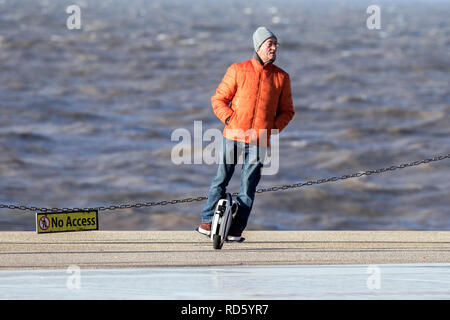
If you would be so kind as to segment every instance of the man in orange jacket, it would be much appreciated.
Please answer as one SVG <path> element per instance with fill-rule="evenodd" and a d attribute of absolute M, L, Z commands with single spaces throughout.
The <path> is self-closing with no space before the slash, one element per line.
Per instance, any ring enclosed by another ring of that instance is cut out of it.
<path fill-rule="evenodd" d="M 216 203 L 225 196 L 227 186 L 233 174 L 237 160 L 237 149 L 240 148 L 244 153 L 244 163 L 242 167 L 240 192 L 236 198 L 239 208 L 233 220 L 227 239 L 229 241 L 240 241 L 242 233 L 246 226 L 253 204 L 257 186 L 260 180 L 263 160 L 260 154 L 260 148 L 264 148 L 270 145 L 270 135 L 273 130 L 282 131 L 295 115 L 292 99 L 289 74 L 273 64 L 276 58 L 278 44 L 276 36 L 268 29 L 260 26 L 253 34 L 254 55 L 251 60 L 235 63 L 230 66 L 211 100 L 214 113 L 225 125 L 223 133 L 222 149 L 219 157 L 220 161 L 216 175 L 211 184 L 207 201 L 201 213 L 202 223 L 198 228 L 198 232 L 209 236 L 211 232 L 211 224 Z"/>

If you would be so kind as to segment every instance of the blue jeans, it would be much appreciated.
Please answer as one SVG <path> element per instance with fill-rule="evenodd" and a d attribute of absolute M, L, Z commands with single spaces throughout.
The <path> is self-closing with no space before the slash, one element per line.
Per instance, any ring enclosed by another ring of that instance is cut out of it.
<path fill-rule="evenodd" d="M 220 199 L 225 197 L 227 187 L 232 177 L 240 155 L 244 154 L 244 160 L 242 165 L 240 189 L 236 199 L 239 206 L 238 212 L 233 220 L 232 229 L 241 232 L 245 229 L 253 204 L 256 192 L 256 188 L 261 178 L 261 169 L 263 166 L 263 160 L 260 154 L 260 147 L 256 145 L 230 140 L 223 137 L 217 172 L 211 183 L 207 201 L 201 213 L 202 222 L 211 222 L 213 217 L 216 204 Z M 242 163 L 242 157 L 240 162 Z"/>

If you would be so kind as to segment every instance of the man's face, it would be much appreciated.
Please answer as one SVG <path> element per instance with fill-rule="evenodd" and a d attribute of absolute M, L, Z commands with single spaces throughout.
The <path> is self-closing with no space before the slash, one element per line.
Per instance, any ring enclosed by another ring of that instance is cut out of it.
<path fill-rule="evenodd" d="M 277 39 L 273 37 L 266 39 L 260 47 L 257 52 L 262 61 L 265 62 L 269 60 L 275 60 L 276 58 L 276 54 L 278 43 L 277 44 Z"/>

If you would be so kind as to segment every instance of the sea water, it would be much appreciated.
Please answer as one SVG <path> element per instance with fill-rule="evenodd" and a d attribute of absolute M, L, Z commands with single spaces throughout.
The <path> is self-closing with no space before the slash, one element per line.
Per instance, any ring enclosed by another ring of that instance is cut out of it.
<path fill-rule="evenodd" d="M 42 207 L 77 208 L 153 202 L 206 195 L 218 164 L 174 164 L 170 153 L 180 141 L 171 141 L 171 134 L 180 127 L 194 133 L 194 121 L 202 121 L 203 134 L 208 129 L 223 130 L 223 125 L 212 111 L 211 98 L 229 66 L 252 57 L 252 34 L 258 26 L 265 25 L 277 35 L 280 43 L 275 64 L 290 74 L 296 116 L 279 136 L 279 169 L 278 174 L 263 176 L 258 187 L 265 188 L 339 176 L 421 160 L 441 154 L 448 154 L 450 149 L 450 60 L 450 26 L 449 22 L 450 2 L 437 0 L 379 1 L 381 29 L 368 29 L 367 24 L 369 2 L 344 0 L 299 1 L 281 0 L 198 0 L 130 1 L 110 0 L 96 1 L 0 0 L 0 203 Z M 257 194 L 248 227 L 259 230 L 450 230 L 449 159 L 442 161 L 343 181 Z M 146 208 L 122 209 L 100 217 L 100 230 L 192 230 L 199 222 L 204 201 Z M 35 230 L 34 216 L 20 211 L 0 209 L 0 231 Z M 67 6 L 78 4 L 81 11 L 81 29 L 67 29 Z M 227 191 L 239 192 L 239 166 Z M 192 160 L 201 150 L 192 142 L 186 152 Z M 203 140 L 203 149 L 211 142 Z"/>

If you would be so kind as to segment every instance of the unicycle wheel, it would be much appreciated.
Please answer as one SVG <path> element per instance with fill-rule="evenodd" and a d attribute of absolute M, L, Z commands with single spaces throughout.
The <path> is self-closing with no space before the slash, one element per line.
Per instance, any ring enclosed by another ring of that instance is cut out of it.
<path fill-rule="evenodd" d="M 216 249 L 221 249 L 223 244 L 221 240 L 222 240 L 220 235 L 215 234 L 214 236 L 213 234 L 213 248 Z"/>

